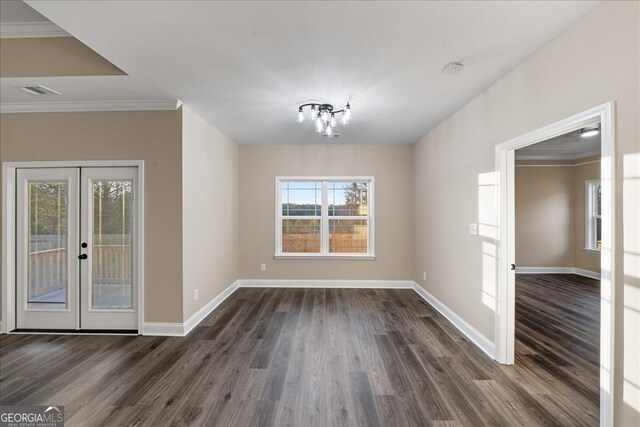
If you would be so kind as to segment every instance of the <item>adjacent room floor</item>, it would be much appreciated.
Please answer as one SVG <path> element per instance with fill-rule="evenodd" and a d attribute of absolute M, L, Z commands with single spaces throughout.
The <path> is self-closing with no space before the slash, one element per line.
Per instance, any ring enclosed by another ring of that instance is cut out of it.
<path fill-rule="evenodd" d="M 551 276 L 523 276 L 518 279 L 517 360 L 513 367 L 501 366 L 490 359 L 412 290 L 320 289 L 239 289 L 185 338 L 116 336 L 4 335 L 0 339 L 0 404 L 64 404 L 68 425 L 164 425 L 169 424 L 315 426 L 344 425 L 362 426 L 491 425 L 598 425 L 597 357 L 598 353 L 598 286 L 581 279 Z"/>

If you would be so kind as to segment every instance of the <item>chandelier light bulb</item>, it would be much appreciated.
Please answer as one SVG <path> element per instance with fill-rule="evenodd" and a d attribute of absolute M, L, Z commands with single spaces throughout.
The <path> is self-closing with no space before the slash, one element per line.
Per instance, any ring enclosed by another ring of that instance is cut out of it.
<path fill-rule="evenodd" d="M 323 132 L 324 128 L 324 122 L 321 118 L 319 113 L 318 116 L 318 117 L 315 122 L 316 127 L 316 131 L 319 133 Z"/>
<path fill-rule="evenodd" d="M 329 113 L 327 110 L 322 110 L 321 115 L 322 119 L 326 122 L 328 122 L 330 118 Z"/>
<path fill-rule="evenodd" d="M 335 115 L 332 111 L 329 123 L 331 127 L 335 127 L 336 126 L 336 122 Z"/>
<path fill-rule="evenodd" d="M 346 124 L 350 121 L 351 115 L 351 108 L 349 103 L 347 103 L 344 110 L 343 115 L 343 123 Z"/>
<path fill-rule="evenodd" d="M 299 109 L 297 121 L 300 123 L 304 122 L 305 119 L 302 107 L 299 108 Z"/>
<path fill-rule="evenodd" d="M 315 107 L 315 105 L 312 105 L 311 108 L 309 116 L 311 121 L 313 122 L 316 119 L 317 115 Z"/>
<path fill-rule="evenodd" d="M 324 136 L 328 137 L 332 137 L 333 135 L 333 128 L 330 124 L 328 125 L 327 126 L 324 135 Z"/>

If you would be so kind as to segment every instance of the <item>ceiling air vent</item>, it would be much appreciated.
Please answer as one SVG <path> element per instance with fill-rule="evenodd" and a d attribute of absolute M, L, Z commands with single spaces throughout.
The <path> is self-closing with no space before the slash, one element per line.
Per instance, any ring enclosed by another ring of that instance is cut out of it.
<path fill-rule="evenodd" d="M 329 139 L 340 138 L 340 133 L 334 133 L 330 135 L 330 136 L 323 133 L 322 136 L 324 138 Z"/>
<path fill-rule="evenodd" d="M 46 95 L 60 95 L 62 94 L 58 92 L 48 88 L 41 85 L 37 85 L 35 86 L 31 86 L 21 87 L 17 88 L 22 91 L 31 95 L 37 96 Z"/>

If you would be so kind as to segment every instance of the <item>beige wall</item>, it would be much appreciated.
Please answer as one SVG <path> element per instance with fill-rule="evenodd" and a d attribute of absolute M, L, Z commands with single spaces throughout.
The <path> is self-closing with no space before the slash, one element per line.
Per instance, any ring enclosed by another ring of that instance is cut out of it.
<path fill-rule="evenodd" d="M 585 181 L 600 178 L 599 157 L 560 162 L 518 161 L 515 172 L 516 180 L 516 193 L 515 203 L 516 231 L 515 248 L 516 264 L 521 267 L 574 267 L 595 272 L 600 272 L 600 257 L 598 253 L 583 250 L 586 246 L 585 235 Z M 549 164 L 559 164 L 555 168 Z"/>
<path fill-rule="evenodd" d="M 238 279 L 238 146 L 186 106 L 183 106 L 182 168 L 183 292 L 183 319 L 187 319 Z M 195 301 L 193 295 L 195 289 L 199 289 L 199 299 Z"/>
<path fill-rule="evenodd" d="M 90 76 L 113 75 L 122 75 L 126 74 L 82 43 L 73 37 L 55 37 L 51 38 L 6 38 L 0 39 L 0 74 L 3 78 L 8 77 L 37 77 L 60 76 Z"/>
<path fill-rule="evenodd" d="M 148 112 L 109 112 L 0 114 L 0 161 L 103 160 L 145 160 L 145 322 L 183 322 L 182 285 L 182 171 L 181 154 L 182 124 L 181 111 L 152 111 Z"/>
<path fill-rule="evenodd" d="M 616 138 L 616 227 L 617 275 L 615 279 L 616 343 L 614 364 L 616 425 L 640 425 L 640 406 L 638 402 L 640 378 L 640 240 L 639 220 L 640 214 L 640 159 L 639 98 L 640 6 L 638 2 L 603 2 L 566 31 L 514 69 L 430 132 L 417 143 L 414 150 L 415 244 L 415 280 L 489 339 L 494 339 L 495 317 L 493 297 L 495 293 L 495 242 L 492 236 L 495 220 L 493 183 L 495 145 L 612 100 L 616 102 L 615 134 Z M 468 236 L 467 227 L 470 222 L 486 223 L 481 236 Z M 427 271 L 427 281 L 422 280 L 422 271 Z"/>
<path fill-rule="evenodd" d="M 412 249 L 412 194 L 411 165 L 412 147 L 408 145 L 345 145 L 329 143 L 313 145 L 244 145 L 240 147 L 239 214 L 239 224 L 240 278 L 245 279 L 358 279 L 403 280 L 410 279 L 413 262 Z M 375 250 L 377 258 L 373 260 L 273 260 L 275 243 L 275 176 L 375 176 Z M 260 263 L 267 263 L 267 272 L 260 272 Z"/>
<path fill-rule="evenodd" d="M 573 267 L 574 261 L 574 198 L 573 167 L 516 167 L 515 174 L 515 225 L 516 229 L 515 248 L 515 263 L 521 267 Z"/>
<path fill-rule="evenodd" d="M 586 202 L 585 198 L 586 194 L 586 180 L 600 179 L 600 162 L 576 165 L 573 170 L 574 218 L 574 233 L 575 237 L 574 246 L 574 267 L 596 272 L 600 272 L 600 254 L 584 250 L 586 243 L 585 224 Z"/>

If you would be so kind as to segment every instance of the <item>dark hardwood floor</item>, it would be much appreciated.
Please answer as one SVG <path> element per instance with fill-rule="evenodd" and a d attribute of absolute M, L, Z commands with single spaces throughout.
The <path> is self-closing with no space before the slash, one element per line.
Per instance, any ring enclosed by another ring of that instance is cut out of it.
<path fill-rule="evenodd" d="M 598 425 L 597 358 L 597 287 L 592 283 L 578 283 L 565 277 L 521 277 L 518 283 L 517 364 L 508 368 L 490 360 L 412 290 L 318 289 L 239 289 L 185 338 L 114 336 L 4 335 L 0 339 L 0 404 L 64 404 L 68 425 L 167 425 L 302 426 L 553 425 Z"/>

